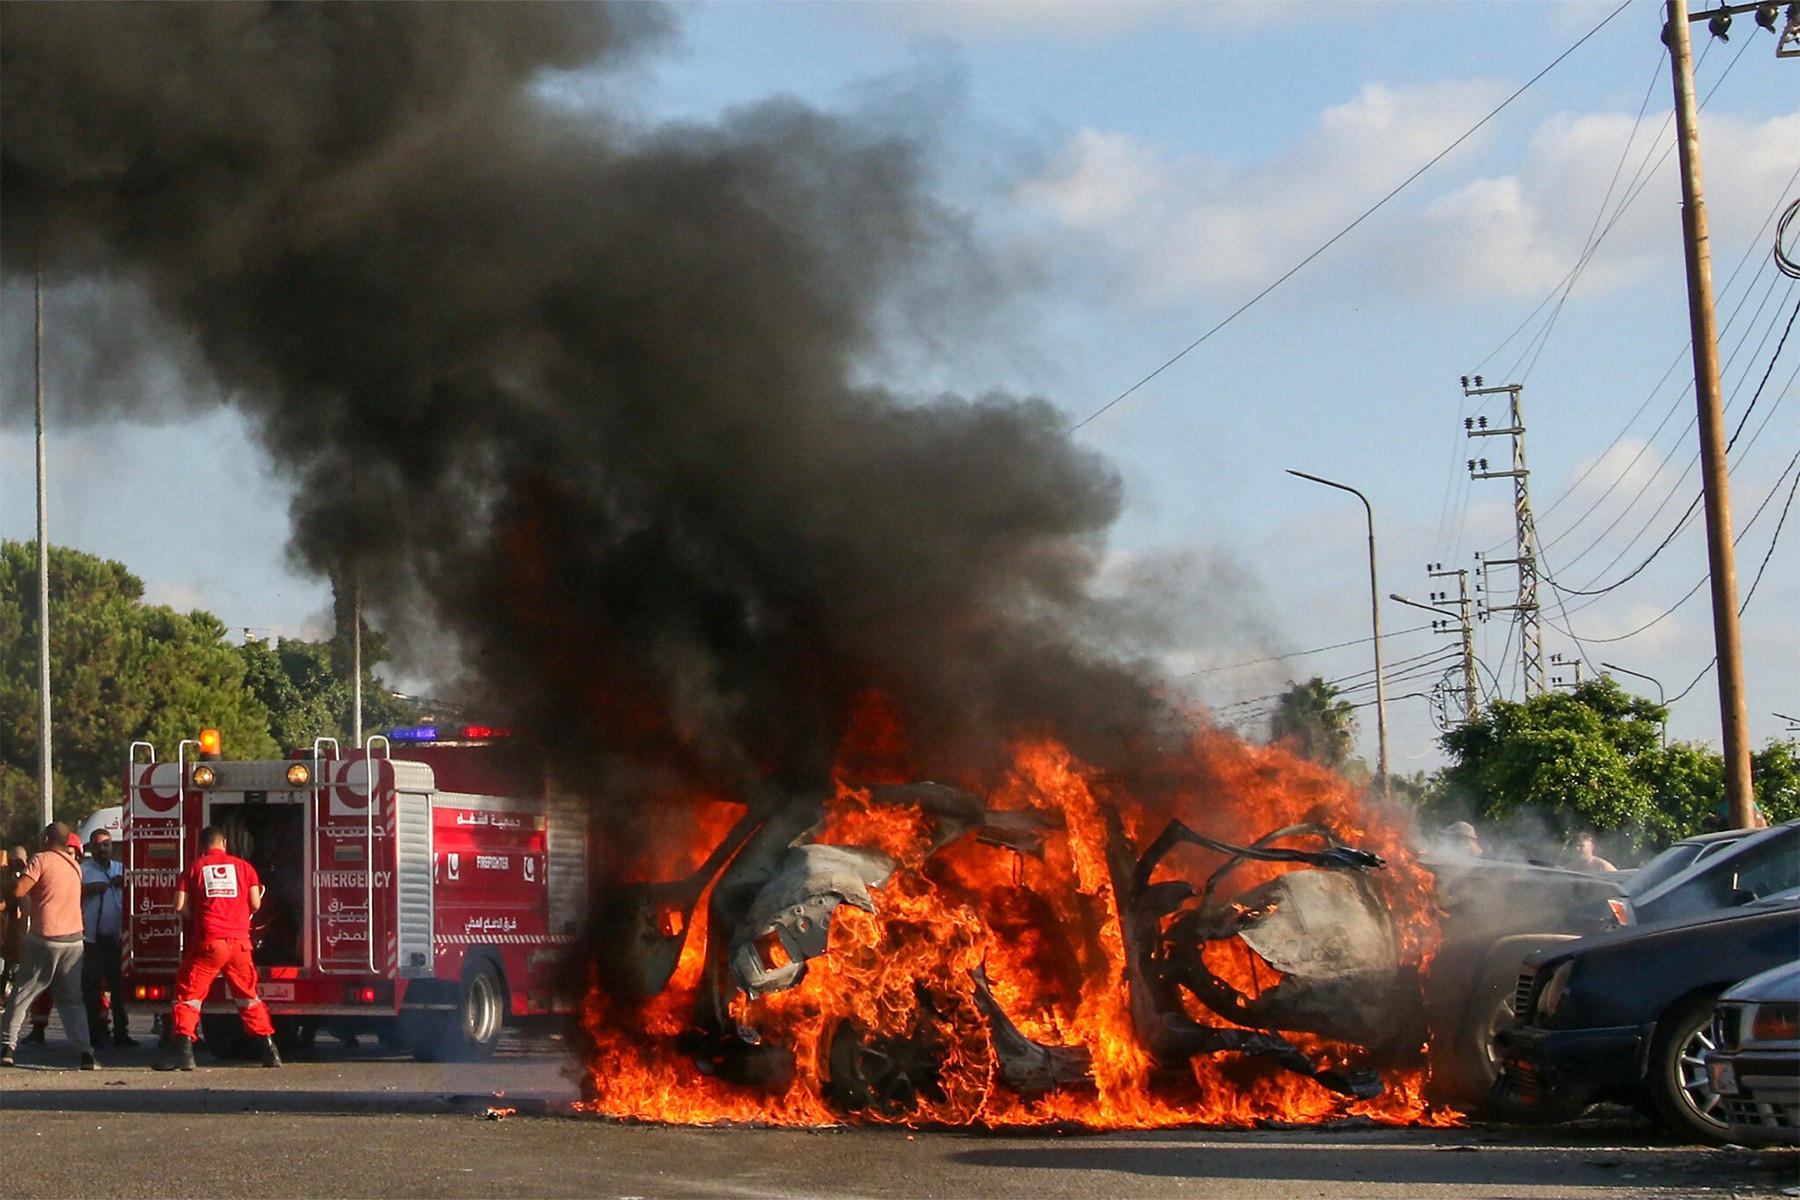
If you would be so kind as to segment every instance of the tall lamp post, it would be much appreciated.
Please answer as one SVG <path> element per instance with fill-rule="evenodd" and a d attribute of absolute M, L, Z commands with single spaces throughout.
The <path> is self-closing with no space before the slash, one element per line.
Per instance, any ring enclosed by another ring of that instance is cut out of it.
<path fill-rule="evenodd" d="M 35 312 L 34 369 L 36 458 L 37 586 L 39 737 L 38 760 L 40 815 L 46 827 L 54 820 L 52 715 L 50 645 L 50 619 L 47 514 L 47 470 L 43 357 L 44 328 L 41 260 L 35 271 L 34 298 Z"/>
<path fill-rule="evenodd" d="M 1603 662 L 1599 665 L 1606 669 L 1619 672 L 1652 683 L 1657 689 L 1659 698 L 1658 703 L 1664 710 L 1664 717 L 1662 722 L 1661 741 L 1662 745 L 1666 746 L 1666 722 L 1667 716 L 1665 694 L 1663 686 L 1656 678 L 1610 663 Z"/>
<path fill-rule="evenodd" d="M 1362 502 L 1367 517 L 1371 612 L 1373 636 L 1378 745 L 1377 777 L 1380 794 L 1388 795 L 1388 758 L 1385 692 L 1379 612 L 1379 591 L 1377 579 L 1376 547 L 1372 508 L 1366 496 L 1354 487 L 1289 468 L 1286 473 L 1306 480 L 1353 494 Z"/>

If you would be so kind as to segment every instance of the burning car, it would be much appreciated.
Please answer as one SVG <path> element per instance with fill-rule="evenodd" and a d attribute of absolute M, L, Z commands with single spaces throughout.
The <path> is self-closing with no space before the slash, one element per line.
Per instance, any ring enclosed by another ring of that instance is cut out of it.
<path fill-rule="evenodd" d="M 1259 835 L 1222 837 L 1194 829 L 1206 797 L 1190 791 L 1158 812 L 1127 802 L 1052 746 L 1025 755 L 1011 783 L 989 797 L 931 782 L 839 784 L 816 794 L 773 794 L 746 804 L 684 880 L 629 883 L 602 903 L 614 934 L 599 956 L 586 1025 L 594 1046 L 587 1085 L 592 1109 L 614 1115 L 807 1123 L 863 1120 L 941 1123 L 1180 1123 L 1361 1114 L 1408 1121 L 1424 1118 L 1422 968 L 1434 941 L 1429 877 L 1407 856 L 1398 826 L 1377 826 L 1339 783 L 1268 808 L 1292 816 Z M 1235 743 L 1234 754 L 1278 753 Z"/>

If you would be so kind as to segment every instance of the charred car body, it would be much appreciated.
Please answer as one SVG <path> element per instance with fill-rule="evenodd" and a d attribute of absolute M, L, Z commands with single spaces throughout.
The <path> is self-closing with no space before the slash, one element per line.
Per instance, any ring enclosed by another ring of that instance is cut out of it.
<path fill-rule="evenodd" d="M 1407 968 L 1389 905 L 1378 894 L 1384 859 L 1345 842 L 1323 821 L 1296 822 L 1244 845 L 1213 839 L 1174 819 L 1139 853 L 1115 813 L 1104 815 L 1104 886 L 1116 908 L 1130 1027 L 1158 1071 L 1178 1076 L 1196 1056 L 1230 1054 L 1259 1058 L 1350 1098 L 1370 1098 L 1384 1090 L 1376 1065 L 1388 1054 L 1417 1057 L 1423 1024 L 1417 972 Z M 757 1003 L 797 987 L 830 943 L 832 923 L 848 910 L 874 913 L 885 890 L 932 872 L 938 852 L 965 837 L 1041 861 L 1047 840 L 1066 836 L 1062 814 L 1048 809 L 994 810 L 969 793 L 927 782 L 855 789 L 872 809 L 920 813 L 917 837 L 908 849 L 823 843 L 827 797 L 780 797 L 752 807 L 685 881 L 628 885 L 603 908 L 615 914 L 625 952 L 606 968 L 640 998 L 655 997 L 668 987 L 703 895 L 706 900 L 703 972 L 679 1041 L 702 1072 L 735 1085 L 778 1094 L 794 1082 L 800 1050 L 768 1037 L 757 1025 Z M 841 1113 L 901 1114 L 941 1087 L 937 1067 L 967 1022 L 980 1022 L 998 1083 L 1021 1099 L 1094 1087 L 1095 1067 L 1089 1046 L 1033 1040 L 1009 1014 L 985 961 L 963 973 L 960 992 L 920 981 L 913 1020 L 900 1034 L 844 1019 L 822 1036 L 816 1049 L 827 1099 Z M 1211 948 L 1241 942 L 1265 968 L 1262 986 L 1247 987 L 1214 970 Z M 1172 865 L 1188 846 L 1210 853 L 1211 872 L 1188 879 Z M 1302 1045 L 1310 1037 L 1366 1049 L 1364 1061 Z M 1281 872 L 1237 891 L 1232 886 L 1251 863 Z M 1075 935 L 1091 940 L 1101 921 L 1096 914 Z"/>

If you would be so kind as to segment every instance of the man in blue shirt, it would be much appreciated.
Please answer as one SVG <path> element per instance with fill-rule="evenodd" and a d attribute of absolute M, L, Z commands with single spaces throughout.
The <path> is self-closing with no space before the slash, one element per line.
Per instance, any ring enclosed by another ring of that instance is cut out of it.
<path fill-rule="evenodd" d="M 89 845 L 90 857 L 82 865 L 82 910 L 84 934 L 83 990 L 90 1031 L 95 1042 L 104 1037 L 102 995 L 109 992 L 113 1045 L 124 1047 L 136 1046 L 136 1040 L 129 1037 L 121 959 L 124 882 L 122 866 L 112 858 L 112 835 L 104 827 L 93 832 Z"/>

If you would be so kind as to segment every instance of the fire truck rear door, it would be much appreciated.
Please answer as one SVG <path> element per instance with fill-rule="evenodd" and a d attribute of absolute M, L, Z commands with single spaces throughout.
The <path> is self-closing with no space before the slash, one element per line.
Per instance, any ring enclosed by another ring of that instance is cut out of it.
<path fill-rule="evenodd" d="M 389 977 L 393 974 L 395 953 L 394 888 L 394 764 L 390 760 L 359 757 L 322 761 L 314 803 L 314 869 L 311 887 L 313 965 L 322 974 Z"/>

